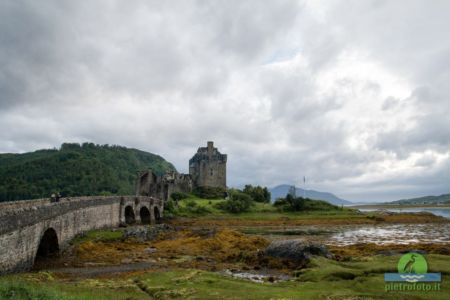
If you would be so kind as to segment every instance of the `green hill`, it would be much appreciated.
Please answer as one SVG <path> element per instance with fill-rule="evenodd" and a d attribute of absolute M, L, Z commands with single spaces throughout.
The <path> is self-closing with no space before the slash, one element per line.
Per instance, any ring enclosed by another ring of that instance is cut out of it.
<path fill-rule="evenodd" d="M 446 204 L 450 203 L 450 194 L 442 194 L 444 195 L 436 196 L 429 196 L 421 197 L 417 198 L 405 199 L 389 202 L 387 204 L 413 205 L 428 204 Z"/>
<path fill-rule="evenodd" d="M 160 156 L 142 151 L 119 146 L 97 145 L 92 143 L 74 144 L 64 143 L 60 149 L 44 150 L 20 154 L 0 154 L 0 201 L 7 201 L 48 197 L 54 192 L 60 192 L 62 196 L 100 195 L 117 194 L 134 194 L 134 187 L 138 171 L 150 168 L 158 175 L 168 170 L 175 170 L 174 166 Z"/>

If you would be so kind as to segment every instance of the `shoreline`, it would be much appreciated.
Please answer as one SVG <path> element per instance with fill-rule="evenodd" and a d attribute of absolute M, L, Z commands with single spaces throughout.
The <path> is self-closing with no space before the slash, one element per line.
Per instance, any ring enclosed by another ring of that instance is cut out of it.
<path fill-rule="evenodd" d="M 356 205 L 346 206 L 347 208 L 360 209 L 360 208 L 365 209 L 377 208 L 380 209 L 399 209 L 406 208 L 404 209 L 411 208 L 427 208 L 446 209 L 450 209 L 450 204 L 439 205 L 435 204 L 430 204 L 426 205 L 422 204 L 370 204 L 366 205 Z"/>

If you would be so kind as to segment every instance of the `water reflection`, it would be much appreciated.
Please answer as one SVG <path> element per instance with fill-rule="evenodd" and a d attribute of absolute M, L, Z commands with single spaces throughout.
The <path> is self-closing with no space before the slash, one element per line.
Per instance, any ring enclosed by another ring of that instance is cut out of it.
<path fill-rule="evenodd" d="M 257 234 L 263 234 L 268 238 L 272 240 L 281 239 L 301 239 L 306 241 L 315 242 L 332 245 L 346 245 L 362 243 L 389 244 L 433 243 L 440 243 L 438 244 L 450 243 L 450 223 L 426 223 L 422 224 L 378 224 L 370 225 L 366 224 L 362 225 L 336 225 L 330 226 L 324 225 L 294 226 L 286 228 L 271 228 Z"/>
<path fill-rule="evenodd" d="M 391 244 L 430 243 L 449 243 L 450 229 L 450 224 L 398 224 L 394 225 L 364 226 L 357 228 L 342 231 L 331 236 L 328 242 L 329 244 L 346 245 L 360 243 Z"/>

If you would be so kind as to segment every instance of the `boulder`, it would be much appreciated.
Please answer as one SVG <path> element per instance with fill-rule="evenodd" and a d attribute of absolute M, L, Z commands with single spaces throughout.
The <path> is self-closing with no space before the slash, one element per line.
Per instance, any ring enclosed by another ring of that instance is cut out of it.
<path fill-rule="evenodd" d="M 314 255 L 317 256 L 321 256 L 329 258 L 332 258 L 332 254 L 328 250 L 325 245 L 310 243 L 302 240 L 294 239 L 292 240 L 283 240 L 273 241 L 264 251 L 265 255 L 273 257 L 289 259 L 299 261 L 304 261 L 309 260 L 310 257 Z"/>

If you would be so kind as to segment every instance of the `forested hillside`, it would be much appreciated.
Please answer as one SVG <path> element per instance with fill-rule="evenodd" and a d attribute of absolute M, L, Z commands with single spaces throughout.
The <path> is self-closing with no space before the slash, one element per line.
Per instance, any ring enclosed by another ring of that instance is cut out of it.
<path fill-rule="evenodd" d="M 76 144 L 64 143 L 60 149 L 46 150 L 39 150 L 34 152 L 19 154 L 0 154 L 0 201 L 5 201 L 48 197 L 55 192 L 60 192 L 62 196 L 100 195 L 115 194 L 133 194 L 137 171 L 151 168 L 157 175 L 169 170 L 175 170 L 174 166 L 159 156 L 151 153 L 119 146 L 97 145 L 92 143 Z"/>

